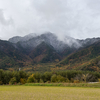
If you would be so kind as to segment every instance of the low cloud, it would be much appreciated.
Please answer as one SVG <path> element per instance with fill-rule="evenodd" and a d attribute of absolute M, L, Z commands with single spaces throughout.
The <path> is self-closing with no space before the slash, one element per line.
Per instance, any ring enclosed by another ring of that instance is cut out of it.
<path fill-rule="evenodd" d="M 2 9 L 0 9 L 0 25 L 8 26 L 12 24 L 12 19 L 6 19 L 5 17 Z"/>
<path fill-rule="evenodd" d="M 13 24 L 13 20 L 10 18 L 6 18 L 4 15 L 4 13 L 2 9 L 0 9 L 0 39 L 4 39 L 4 38 L 9 36 L 11 34 L 8 34 L 11 28 L 11 32 L 12 32 L 12 31 L 11 27 L 12 29 Z"/>
<path fill-rule="evenodd" d="M 0 10 L 0 37 L 7 39 L 13 36 L 19 35 L 23 36 L 30 33 L 35 33 L 39 34 L 44 32 L 49 31 L 54 33 L 60 37 L 63 37 L 64 35 L 68 35 L 75 38 L 79 38 L 84 39 L 82 38 L 100 37 L 100 10 L 99 12 L 100 4 L 100 0 L 58 0 L 19 0 L 21 1 L 15 0 L 0 0 L 0 6 L 2 10 Z M 1 35 L 4 34 L 3 36 Z"/>

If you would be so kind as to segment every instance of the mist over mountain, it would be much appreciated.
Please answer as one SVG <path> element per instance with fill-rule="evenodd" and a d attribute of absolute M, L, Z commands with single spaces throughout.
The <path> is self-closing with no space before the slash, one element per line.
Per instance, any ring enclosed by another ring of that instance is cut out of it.
<path fill-rule="evenodd" d="M 64 36 L 60 38 L 56 35 L 52 33 L 48 32 L 46 33 L 42 33 L 44 34 L 39 35 L 32 33 L 23 37 L 18 37 L 20 36 L 13 37 L 9 39 L 9 42 L 14 43 L 14 44 L 16 48 L 21 48 L 18 46 L 20 46 L 25 49 L 29 50 L 29 51 L 33 49 L 37 46 L 43 42 L 45 42 L 45 43 L 50 45 L 53 46 L 56 51 L 61 52 L 65 50 L 66 49 L 72 48 L 77 49 L 81 47 L 87 46 L 92 44 L 97 41 L 100 40 L 100 38 L 88 38 L 84 40 L 75 39 L 69 36 Z"/>
<path fill-rule="evenodd" d="M 82 62 L 83 63 L 84 63 L 83 61 L 88 61 L 92 59 L 94 58 L 92 57 L 97 57 L 100 53 L 98 52 L 100 52 L 99 48 L 100 38 L 88 38 L 83 40 L 75 39 L 69 36 L 59 37 L 53 33 L 48 32 L 40 35 L 34 34 L 32 33 L 27 35 L 23 37 L 17 36 L 11 38 L 7 41 L 0 40 L 0 68 L 12 68 L 14 65 L 17 69 L 18 65 L 20 67 L 33 66 L 34 64 L 45 63 L 55 63 L 61 61 L 64 66 L 66 65 L 66 63 L 69 67 L 67 68 L 73 68 L 74 63 L 76 62 L 80 64 Z M 72 67 L 70 67 L 71 61 L 73 59 L 74 59 L 72 63 Z M 65 58 L 67 59 L 68 57 L 68 61 L 64 60 Z M 67 64 L 67 63 L 69 60 L 69 63 Z M 98 43 L 98 45 L 95 44 Z M 59 63 L 58 65 L 60 66 Z M 62 65 L 61 67 L 63 67 Z M 89 55 L 91 56 L 88 56 Z"/>
<path fill-rule="evenodd" d="M 29 55 L 29 57 L 30 57 L 36 61 L 36 59 L 41 59 L 41 61 L 44 61 L 42 60 L 45 56 L 47 57 L 46 55 L 49 55 L 50 53 L 49 51 L 48 54 L 47 53 L 48 50 L 51 50 L 51 53 L 53 49 L 57 54 L 55 54 L 60 56 L 55 57 L 57 58 L 58 57 L 59 61 L 60 60 L 66 57 L 70 54 L 81 49 L 90 45 L 100 40 L 100 38 L 88 38 L 84 40 L 75 39 L 69 36 L 65 36 L 59 37 L 53 33 L 49 32 L 46 33 L 44 33 L 40 35 L 34 34 L 30 34 L 23 37 L 18 37 L 20 36 L 13 37 L 9 39 L 9 42 L 13 43 L 13 46 L 17 49 L 22 53 Z M 44 55 L 44 52 L 41 51 L 45 49 L 46 51 Z M 53 59 L 54 60 L 50 60 L 50 57 L 51 56 L 47 56 L 49 57 L 48 59 L 51 61 L 55 60 Z M 49 45 L 45 47 L 43 44 L 43 43 L 47 45 Z M 53 57 L 54 59 L 54 57 L 53 53 L 51 55 L 53 55 L 52 59 Z M 34 56 L 34 55 L 38 55 L 36 56 Z M 32 54 L 33 56 L 32 58 Z"/>
<path fill-rule="evenodd" d="M 83 70 L 96 71 L 100 72 L 100 40 L 98 41 L 97 41 L 94 43 L 79 50 L 71 54 L 61 61 L 57 66 L 61 68 L 61 67 L 67 69 Z"/>

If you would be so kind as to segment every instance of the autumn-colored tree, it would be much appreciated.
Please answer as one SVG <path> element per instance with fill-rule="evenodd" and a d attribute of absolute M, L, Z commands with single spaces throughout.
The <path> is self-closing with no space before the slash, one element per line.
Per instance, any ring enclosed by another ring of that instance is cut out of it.
<path fill-rule="evenodd" d="M 32 75 L 28 77 L 27 81 L 28 83 L 32 83 L 35 82 L 34 74 L 32 74 Z"/>
<path fill-rule="evenodd" d="M 26 83 L 26 79 L 22 78 L 21 77 L 20 82 L 21 84 L 25 84 Z"/>

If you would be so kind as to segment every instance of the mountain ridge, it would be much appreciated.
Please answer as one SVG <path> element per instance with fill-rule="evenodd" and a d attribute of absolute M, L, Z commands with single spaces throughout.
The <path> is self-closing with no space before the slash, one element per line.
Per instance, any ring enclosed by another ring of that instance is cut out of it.
<path fill-rule="evenodd" d="M 81 69 L 80 65 L 82 64 L 80 63 L 85 63 L 90 61 L 91 59 L 95 59 L 95 57 L 98 57 L 100 53 L 100 48 L 99 42 L 100 44 L 100 38 L 88 38 L 84 40 L 75 39 L 71 37 L 67 36 L 65 36 L 63 40 L 59 39 L 55 34 L 49 32 L 40 35 L 36 35 L 30 34 L 23 37 L 16 36 L 16 37 L 11 38 L 7 41 L 0 40 L 0 49 L 1 63 L 3 64 L 0 64 L 1 67 L 0 68 L 3 68 L 3 66 L 8 68 L 12 68 L 14 66 L 20 66 L 24 67 L 33 66 L 36 64 L 43 63 L 59 63 L 57 64 L 56 64 L 55 69 L 58 67 L 65 68 L 66 70 L 69 69 L 79 69 L 75 67 L 78 67 Z M 66 66 L 68 67 L 63 67 Z M 77 65 L 76 63 L 77 61 Z"/>

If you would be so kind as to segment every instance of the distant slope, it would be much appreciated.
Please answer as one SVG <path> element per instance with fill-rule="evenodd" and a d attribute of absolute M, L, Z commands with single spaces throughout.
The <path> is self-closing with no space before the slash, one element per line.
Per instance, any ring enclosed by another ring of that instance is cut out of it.
<path fill-rule="evenodd" d="M 44 71 L 44 69 L 55 70 L 66 70 L 70 69 L 83 70 L 93 70 L 93 71 L 98 69 L 99 71 L 99 67 L 97 63 L 93 64 L 92 61 L 94 61 L 94 62 L 98 60 L 98 64 L 99 63 L 100 49 L 100 38 L 90 38 L 83 40 L 75 39 L 71 37 L 67 36 L 63 37 L 63 39 L 62 40 L 58 38 L 55 34 L 49 32 L 40 35 L 36 35 L 30 34 L 23 37 L 19 37 L 17 36 L 9 39 L 9 41 L 4 41 L 0 40 L 0 68 L 6 69 L 9 68 L 17 68 L 22 67 L 27 69 L 28 68 L 35 70 L 37 69 L 35 65 L 39 66 L 40 64 L 39 71 L 43 69 Z M 48 67 L 47 69 L 46 66 L 43 68 L 44 64 L 46 65 L 47 63 Z M 94 67 L 95 64 L 95 69 Z M 50 63 L 50 67 L 49 65 Z M 55 63 L 56 65 L 55 67 Z M 42 64 L 42 68 L 41 66 Z"/>
<path fill-rule="evenodd" d="M 14 43 L 14 46 L 19 49 L 21 50 L 21 48 L 24 49 L 25 52 L 27 53 L 34 49 L 36 47 L 43 42 L 44 42 L 52 46 L 56 51 L 56 52 L 60 52 L 60 53 L 64 51 L 65 49 L 70 48 L 79 48 L 81 46 L 77 41 L 76 39 L 69 37 L 67 36 L 63 38 L 65 39 L 62 40 L 58 39 L 58 38 L 55 34 L 48 32 L 49 33 L 45 33 L 38 36 L 32 37 L 31 35 L 31 38 L 29 38 L 25 39 L 26 35 L 25 37 L 19 37 L 21 38 L 15 37 L 14 37 L 8 40 L 13 43 Z M 27 34 L 27 37 L 30 37 L 30 35 L 28 36 Z M 17 41 L 18 40 L 20 41 Z"/>
<path fill-rule="evenodd" d="M 21 62 L 24 62 L 28 60 L 30 60 L 30 58 L 25 55 L 24 55 L 13 46 L 12 43 L 11 43 L 7 41 L 0 40 L 0 68 L 4 69 L 7 68 L 18 66 L 23 66 L 23 63 Z"/>
<path fill-rule="evenodd" d="M 56 52 L 52 46 L 47 44 L 44 42 L 43 42 L 39 45 L 32 51 L 31 52 L 29 55 L 33 60 L 35 62 L 40 62 L 44 63 L 51 62 L 56 62 L 54 61 L 58 59 L 59 61 L 61 59 L 60 55 Z"/>
<path fill-rule="evenodd" d="M 20 36 L 13 37 L 8 40 L 12 43 L 13 43 L 13 45 L 23 53 L 26 54 L 28 54 L 39 45 L 43 42 L 45 42 L 47 44 L 51 45 L 55 50 L 57 52 L 61 53 L 61 55 L 65 57 L 66 56 L 70 54 L 80 48 L 83 47 L 83 48 L 92 44 L 100 40 L 100 38 L 88 38 L 84 40 L 75 39 L 69 36 L 64 36 L 61 40 L 59 37 L 52 33 L 48 32 L 40 35 L 32 34 L 27 35 L 23 37 L 18 37 Z"/>
<path fill-rule="evenodd" d="M 91 67 L 93 67 L 91 64 L 92 64 L 91 60 L 96 61 L 94 60 L 100 56 L 100 41 L 97 42 L 87 47 L 83 48 L 80 50 L 70 55 L 63 60 L 57 65 L 55 66 L 58 67 L 65 67 L 67 69 L 76 69 L 79 70 L 77 69 L 84 70 L 95 70 Z M 87 63 L 90 63 L 91 66 L 89 67 L 85 67 L 89 64 Z M 99 64 L 99 61 L 98 62 Z"/>
<path fill-rule="evenodd" d="M 9 42 L 14 43 L 16 43 L 20 41 L 26 41 L 32 38 L 37 36 L 38 35 L 32 33 L 23 37 L 19 36 L 15 36 L 9 39 Z"/>
<path fill-rule="evenodd" d="M 13 44 L 7 41 L 0 40 L 0 51 L 4 53 L 2 54 L 8 55 L 6 56 L 12 57 L 17 60 L 23 60 L 24 61 L 28 59 L 26 55 L 22 54 L 19 50 L 14 47 Z"/>

